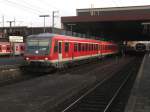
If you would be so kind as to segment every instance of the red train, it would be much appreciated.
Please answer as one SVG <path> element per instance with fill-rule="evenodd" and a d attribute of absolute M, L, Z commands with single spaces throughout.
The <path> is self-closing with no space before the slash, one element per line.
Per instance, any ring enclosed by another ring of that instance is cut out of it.
<path fill-rule="evenodd" d="M 24 55 L 25 57 L 25 65 L 26 67 L 31 65 L 32 67 L 35 66 L 39 67 L 57 68 L 62 68 L 69 64 L 72 64 L 79 61 L 94 58 L 100 58 L 105 56 L 108 55 L 114 54 L 118 52 L 118 48 L 116 44 L 112 42 L 101 41 L 97 40 L 89 39 L 85 38 L 73 37 L 48 33 L 42 33 L 44 34 L 32 35 L 27 38 L 26 45 L 26 50 Z M 38 70 L 40 69 L 35 69 Z"/>
<path fill-rule="evenodd" d="M 4 55 L 2 56 L 7 55 L 20 55 L 24 53 L 25 48 L 24 43 L 16 43 L 4 42 L 0 42 L 0 56 Z"/>

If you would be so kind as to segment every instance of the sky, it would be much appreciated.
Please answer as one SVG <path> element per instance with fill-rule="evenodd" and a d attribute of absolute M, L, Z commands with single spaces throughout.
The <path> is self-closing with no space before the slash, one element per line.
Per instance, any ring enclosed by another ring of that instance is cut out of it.
<path fill-rule="evenodd" d="M 63 16 L 75 16 L 76 14 L 76 9 L 83 8 L 90 8 L 92 3 L 94 7 L 94 8 L 113 7 L 132 6 L 146 5 L 150 5 L 150 0 L 0 0 L 0 26 L 2 26 L 2 18 L 4 15 L 5 21 L 5 26 L 7 26 L 10 24 L 6 21 L 11 21 L 15 20 L 15 26 L 27 26 L 31 27 L 38 26 L 43 26 L 44 22 L 42 17 L 39 17 L 39 15 L 50 15 L 50 17 L 47 17 L 46 20 L 46 26 L 52 26 L 52 11 L 57 11 L 55 20 L 55 26 L 59 28 L 60 28 L 60 17 Z"/>

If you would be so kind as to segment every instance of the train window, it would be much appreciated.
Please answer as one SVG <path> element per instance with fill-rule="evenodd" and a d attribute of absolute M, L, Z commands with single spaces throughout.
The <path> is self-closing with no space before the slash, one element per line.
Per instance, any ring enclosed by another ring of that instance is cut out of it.
<path fill-rule="evenodd" d="M 111 46 L 112 45 L 108 45 L 108 50 L 110 50 Z"/>
<path fill-rule="evenodd" d="M 86 44 L 84 44 L 84 51 L 86 51 Z"/>
<path fill-rule="evenodd" d="M 77 45 L 79 44 L 75 43 L 74 46 L 74 50 L 76 53 L 78 46 Z"/>
<path fill-rule="evenodd" d="M 86 50 L 85 49 L 84 44 L 82 44 L 82 51 Z"/>
<path fill-rule="evenodd" d="M 104 45 L 104 50 L 107 50 L 106 45 Z"/>
<path fill-rule="evenodd" d="M 90 51 L 92 51 L 92 44 L 90 44 Z"/>
<path fill-rule="evenodd" d="M 55 41 L 54 49 L 54 53 L 58 52 L 58 41 Z"/>
<path fill-rule="evenodd" d="M 111 45 L 108 45 L 108 50 L 110 50 L 111 49 Z"/>
<path fill-rule="evenodd" d="M 84 47 L 82 43 L 81 46 L 81 50 L 82 52 L 84 48 L 82 47 Z"/>
<path fill-rule="evenodd" d="M 88 44 L 88 51 L 90 51 L 90 44 Z"/>
<path fill-rule="evenodd" d="M 95 45 L 93 43 L 93 50 L 94 52 Z"/>
<path fill-rule="evenodd" d="M 69 43 L 67 41 L 65 44 L 65 52 L 68 52 L 69 50 Z"/>
<path fill-rule="evenodd" d="M 98 50 L 98 45 L 96 43 L 96 50 Z"/>
<path fill-rule="evenodd" d="M 91 44 L 89 44 L 89 51 L 91 51 Z"/>
<path fill-rule="evenodd" d="M 2 44 L 2 48 L 1 46 L 2 50 L 6 50 L 6 46 L 3 46 Z"/>
<path fill-rule="evenodd" d="M 25 49 L 24 46 L 22 46 L 19 48 L 23 51 Z"/>
<path fill-rule="evenodd" d="M 92 47 L 91 51 L 93 51 L 93 44 L 90 46 L 92 46 L 91 49 Z"/>
<path fill-rule="evenodd" d="M 101 50 L 104 50 L 104 45 L 101 45 Z"/>
<path fill-rule="evenodd" d="M 90 51 L 90 44 L 88 44 L 88 51 Z"/>
<path fill-rule="evenodd" d="M 78 43 L 78 50 L 81 51 L 81 43 Z"/>
<path fill-rule="evenodd" d="M 17 47 L 16 45 L 16 51 L 20 50 L 19 49 L 18 45 Z"/>
<path fill-rule="evenodd" d="M 95 44 L 93 44 L 93 50 L 95 50 Z"/>
<path fill-rule="evenodd" d="M 59 53 L 62 53 L 62 42 L 59 42 Z"/>
<path fill-rule="evenodd" d="M 101 45 L 101 50 L 104 50 L 103 45 Z"/>
<path fill-rule="evenodd" d="M 85 50 L 88 51 L 88 44 L 86 42 L 86 46 Z"/>
<path fill-rule="evenodd" d="M 10 50 L 10 45 L 7 45 L 7 50 Z"/>
<path fill-rule="evenodd" d="M 111 44 L 109 49 L 111 50 L 112 49 L 112 45 Z"/>
<path fill-rule="evenodd" d="M 90 44 L 90 52 L 92 49 L 92 44 Z"/>
<path fill-rule="evenodd" d="M 96 50 L 96 44 L 94 44 L 94 50 Z"/>

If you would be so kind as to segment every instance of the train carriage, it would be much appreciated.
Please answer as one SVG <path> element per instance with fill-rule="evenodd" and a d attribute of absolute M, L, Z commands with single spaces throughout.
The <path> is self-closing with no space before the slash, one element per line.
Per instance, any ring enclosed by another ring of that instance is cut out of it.
<path fill-rule="evenodd" d="M 12 55 L 20 55 L 24 54 L 25 47 L 24 43 L 18 43 L 4 42 L 0 42 L 0 56 L 4 56 L 9 55 L 7 56 Z"/>
<path fill-rule="evenodd" d="M 139 53 L 138 52 L 140 53 L 141 51 L 141 53 L 149 51 L 148 52 L 150 51 L 150 41 L 128 41 L 126 47 L 126 51 L 128 52 L 132 52 L 130 53 L 135 52 Z"/>
<path fill-rule="evenodd" d="M 10 55 L 12 51 L 11 50 L 11 44 L 8 42 L 0 42 L 0 56 L 4 55 L 2 56 L 6 55 Z"/>
<path fill-rule="evenodd" d="M 20 55 L 24 54 L 25 47 L 24 43 L 13 43 L 13 47 L 12 45 L 13 49 L 12 47 L 14 55 Z"/>
<path fill-rule="evenodd" d="M 62 35 L 58 35 L 49 33 L 42 33 L 44 34 L 33 35 L 29 36 L 26 43 L 26 50 L 24 55 L 25 57 L 25 66 L 30 66 L 28 65 L 37 66 L 48 66 L 51 68 L 61 68 L 65 65 L 69 63 L 77 62 L 83 60 L 94 58 L 102 57 L 103 56 L 117 53 L 117 45 L 112 42 L 99 41 L 97 40 L 83 38 L 66 36 Z"/>

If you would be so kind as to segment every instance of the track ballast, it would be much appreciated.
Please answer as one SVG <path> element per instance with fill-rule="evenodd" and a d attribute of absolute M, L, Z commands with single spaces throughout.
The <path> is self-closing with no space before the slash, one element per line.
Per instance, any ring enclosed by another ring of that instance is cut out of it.
<path fill-rule="evenodd" d="M 124 87 L 127 83 L 131 83 L 129 79 L 130 79 L 133 74 L 138 70 L 140 62 L 139 58 L 136 58 L 135 60 L 131 62 L 127 65 L 125 66 L 123 70 L 121 70 L 115 75 L 114 75 L 105 81 L 103 82 L 98 83 L 97 85 L 82 96 L 77 100 L 70 105 L 65 109 L 61 112 L 108 112 L 112 111 L 112 106 L 114 102 L 118 96 L 120 92 Z"/>

